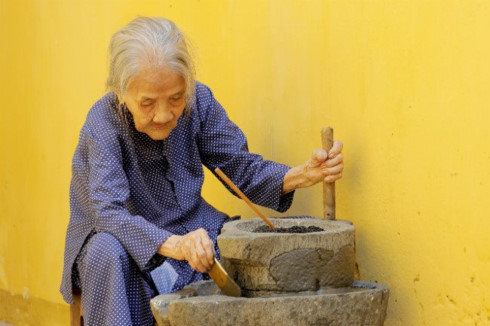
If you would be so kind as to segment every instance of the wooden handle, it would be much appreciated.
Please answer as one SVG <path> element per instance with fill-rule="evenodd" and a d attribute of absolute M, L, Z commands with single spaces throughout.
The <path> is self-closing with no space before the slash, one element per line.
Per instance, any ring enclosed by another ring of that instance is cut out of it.
<path fill-rule="evenodd" d="M 227 185 L 243 200 L 257 213 L 259 217 L 261 217 L 264 221 L 266 223 L 272 228 L 275 228 L 274 224 L 261 212 L 258 209 L 246 196 L 219 168 L 217 168 L 214 170 Z"/>
<path fill-rule="evenodd" d="M 323 200 L 324 212 L 323 219 L 335 220 L 335 183 L 327 183 L 323 182 Z M 323 149 L 325 149 L 328 153 L 331 149 L 333 145 L 333 129 L 330 127 L 326 127 L 321 130 L 322 145 Z"/>

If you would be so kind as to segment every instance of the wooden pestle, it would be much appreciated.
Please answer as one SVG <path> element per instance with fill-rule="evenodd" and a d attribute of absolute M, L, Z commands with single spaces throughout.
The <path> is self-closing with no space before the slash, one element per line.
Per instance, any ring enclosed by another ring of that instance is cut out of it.
<path fill-rule="evenodd" d="M 323 182 L 323 202 L 324 210 L 323 219 L 335 220 L 335 183 L 327 183 Z M 329 127 L 324 127 L 321 132 L 322 143 L 322 147 L 329 153 L 333 145 L 333 128 Z"/>

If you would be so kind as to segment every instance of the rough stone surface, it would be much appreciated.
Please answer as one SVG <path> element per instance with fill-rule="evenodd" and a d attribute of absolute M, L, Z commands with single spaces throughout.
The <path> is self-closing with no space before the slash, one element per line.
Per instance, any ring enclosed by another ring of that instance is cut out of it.
<path fill-rule="evenodd" d="M 225 224 L 218 239 L 218 243 L 221 253 L 223 266 L 244 291 L 266 291 L 279 292 L 316 291 L 320 286 L 343 287 L 351 284 L 354 277 L 355 263 L 354 240 L 354 227 L 347 222 L 312 219 L 282 219 L 270 219 L 276 227 L 309 226 L 317 226 L 325 230 L 320 232 L 298 234 L 266 233 L 256 233 L 252 231 L 265 223 L 259 219 L 235 221 Z"/>
<path fill-rule="evenodd" d="M 389 291 L 385 286 L 379 284 L 360 282 L 355 282 L 349 287 L 335 289 L 331 288 L 321 289 L 315 292 L 308 292 L 281 294 L 269 297 L 247 298 L 239 298 L 226 296 L 219 294 L 219 290 L 212 281 L 205 281 L 194 284 L 191 290 L 187 288 L 174 294 L 156 296 L 151 302 L 152 309 L 159 326 L 188 326 L 207 325 L 211 326 L 252 325 L 258 326 L 265 325 L 299 326 L 320 325 L 336 326 L 349 325 L 377 326 L 383 324 L 386 314 Z M 188 296 L 191 292 L 196 296 Z M 207 288 L 202 291 L 198 288 Z"/>
<path fill-rule="evenodd" d="M 174 301 L 190 297 L 207 296 L 222 295 L 220 290 L 213 281 L 200 281 L 199 282 L 193 283 L 187 286 L 183 289 L 177 292 L 164 295 L 160 295 L 155 297 L 151 300 L 151 306 L 152 312 L 156 320 L 158 325 L 163 326 L 171 326 L 170 322 L 168 318 L 169 314 L 169 304 Z"/>
<path fill-rule="evenodd" d="M 295 292 L 303 291 L 305 288 L 310 289 L 318 289 L 319 287 L 320 270 L 324 269 L 326 264 L 322 258 L 325 258 L 326 263 L 334 256 L 333 252 L 325 249 L 298 249 L 279 255 L 271 260 L 270 273 L 279 288 Z M 307 269 L 303 268 L 306 266 L 311 267 Z M 295 264 L 291 264 L 291 262 L 295 262 Z"/>

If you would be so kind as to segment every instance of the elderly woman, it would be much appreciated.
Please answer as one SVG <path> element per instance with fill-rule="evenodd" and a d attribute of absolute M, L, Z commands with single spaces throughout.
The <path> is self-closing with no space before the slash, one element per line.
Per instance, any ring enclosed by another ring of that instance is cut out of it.
<path fill-rule="evenodd" d="M 92 107 L 83 126 L 73 161 L 70 195 L 71 216 L 66 237 L 65 261 L 61 291 L 65 300 L 72 303 L 72 287 L 81 287 L 84 316 L 87 325 L 153 325 L 149 302 L 154 295 L 175 291 L 192 282 L 206 279 L 215 255 L 219 255 L 216 239 L 228 216 L 209 205 L 201 196 L 203 180 L 203 165 L 212 171 L 219 166 L 254 203 L 283 212 L 292 204 L 294 189 L 311 186 L 321 181 L 332 182 L 340 178 L 343 168 L 340 142 L 335 142 L 331 153 L 316 149 L 307 163 L 293 168 L 267 160 L 248 151 L 246 138 L 237 126 L 231 121 L 208 87 L 195 81 L 192 62 L 182 33 L 173 22 L 161 18 L 138 18 L 114 34 L 110 44 L 110 68 L 107 84 L 109 92 Z"/>

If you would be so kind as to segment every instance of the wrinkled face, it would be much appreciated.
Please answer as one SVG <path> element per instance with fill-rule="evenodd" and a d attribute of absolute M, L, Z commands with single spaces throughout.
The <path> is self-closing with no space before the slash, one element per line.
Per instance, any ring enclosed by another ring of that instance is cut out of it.
<path fill-rule="evenodd" d="M 127 94 L 122 99 L 133 117 L 136 129 L 140 132 L 144 133 L 154 140 L 162 140 L 167 138 L 172 130 L 176 127 L 178 119 L 182 114 L 186 105 L 185 100 L 185 82 L 183 77 L 166 68 L 158 68 L 156 69 L 144 69 L 138 76 L 133 79 L 129 85 Z"/>

